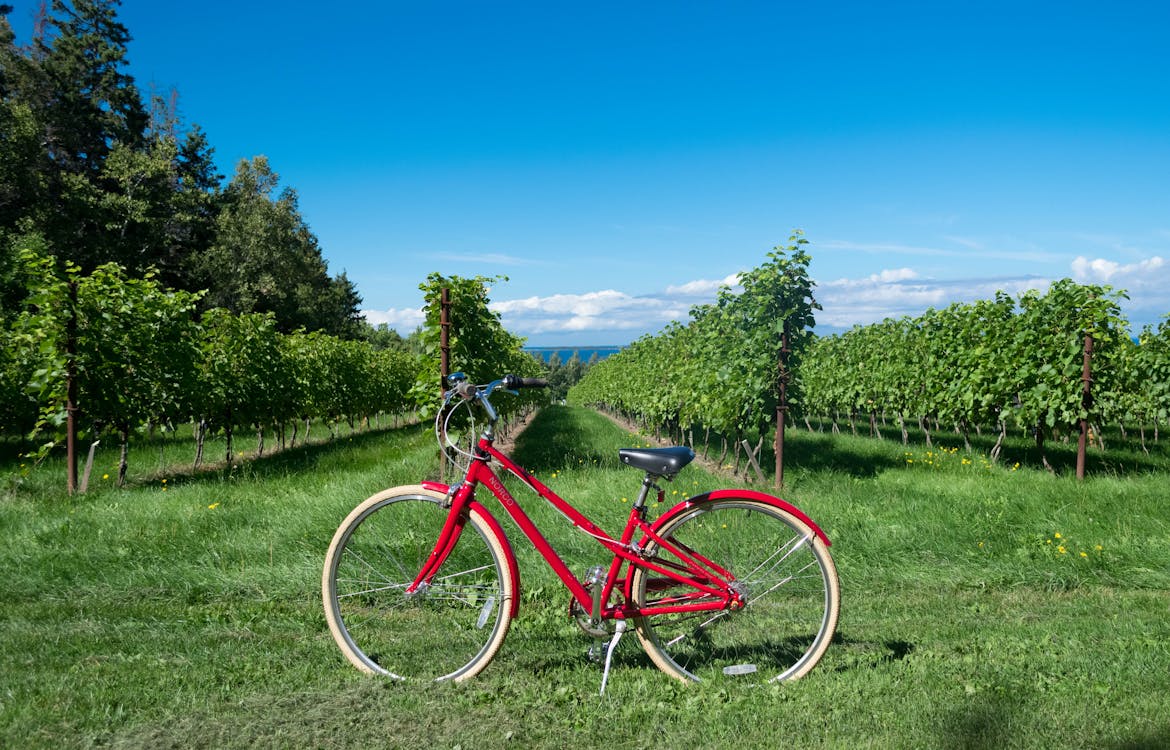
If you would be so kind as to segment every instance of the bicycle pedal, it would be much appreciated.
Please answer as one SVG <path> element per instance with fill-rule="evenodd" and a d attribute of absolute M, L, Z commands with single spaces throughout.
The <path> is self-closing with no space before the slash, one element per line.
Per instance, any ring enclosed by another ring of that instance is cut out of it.
<path fill-rule="evenodd" d="M 607 646 L 607 642 L 598 640 L 587 649 L 586 654 L 589 661 L 596 664 L 600 664 L 604 662 L 606 656 Z"/>

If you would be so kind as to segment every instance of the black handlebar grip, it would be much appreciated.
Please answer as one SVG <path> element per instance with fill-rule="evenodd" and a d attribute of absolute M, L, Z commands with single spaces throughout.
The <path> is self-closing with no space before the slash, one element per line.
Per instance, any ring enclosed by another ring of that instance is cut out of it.
<path fill-rule="evenodd" d="M 547 379 L 520 377 L 510 374 L 504 376 L 503 381 L 504 387 L 511 390 L 515 390 L 521 388 L 543 388 L 548 386 Z"/>

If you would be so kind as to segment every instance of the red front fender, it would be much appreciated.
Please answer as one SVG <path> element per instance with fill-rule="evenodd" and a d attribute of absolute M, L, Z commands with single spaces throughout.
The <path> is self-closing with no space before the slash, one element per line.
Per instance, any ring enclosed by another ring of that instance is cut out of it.
<path fill-rule="evenodd" d="M 519 570 L 512 548 L 503 528 L 490 512 L 481 504 L 473 499 L 469 505 L 480 516 L 501 541 L 509 566 L 513 595 L 511 605 L 511 615 L 514 619 L 518 613 L 521 597 Z M 430 481 L 423 481 L 422 486 L 429 490 L 445 494 L 449 492 L 449 485 Z"/>

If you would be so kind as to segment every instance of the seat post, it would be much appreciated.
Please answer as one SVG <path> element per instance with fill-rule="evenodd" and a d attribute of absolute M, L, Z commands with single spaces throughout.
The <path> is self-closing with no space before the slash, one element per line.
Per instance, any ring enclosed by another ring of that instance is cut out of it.
<path fill-rule="evenodd" d="M 658 476 L 652 473 L 647 472 L 644 477 L 640 491 L 634 504 L 634 508 L 641 510 L 645 505 L 649 492 L 651 488 L 658 490 L 656 483 Z"/>

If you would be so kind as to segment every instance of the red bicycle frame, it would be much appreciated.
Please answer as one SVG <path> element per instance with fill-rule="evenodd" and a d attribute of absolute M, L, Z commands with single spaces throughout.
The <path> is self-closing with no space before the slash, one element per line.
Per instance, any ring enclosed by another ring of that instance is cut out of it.
<path fill-rule="evenodd" d="M 570 504 L 493 446 L 491 439 L 482 436 L 462 483 L 454 487 L 433 483 L 424 486 L 447 494 L 450 504 L 449 514 L 432 553 L 407 591 L 413 593 L 428 586 L 459 539 L 473 504 L 480 509 L 474 495 L 477 486 L 485 484 L 586 612 L 592 609 L 592 597 L 582 582 L 576 577 L 504 485 L 489 463 L 494 460 L 552 505 L 577 528 L 595 539 L 614 555 L 601 592 L 602 611 L 598 615 L 605 619 L 622 619 L 634 616 L 741 608 L 745 602 L 733 585 L 734 576 L 716 563 L 659 535 L 652 524 L 645 520 L 646 511 L 644 503 L 634 503 L 620 538 L 613 538 Z M 632 572 L 637 566 L 665 577 L 649 581 L 656 588 L 680 583 L 689 589 L 649 607 L 635 607 L 632 603 Z M 797 514 L 828 544 L 827 538 L 802 512 L 776 498 L 748 491 L 738 491 L 737 495 L 764 499 Z M 669 551 L 679 562 L 662 561 L 644 556 L 641 552 L 650 544 Z M 724 495 L 726 491 L 699 496 L 676 506 L 659 520 L 698 502 Z M 620 580 L 625 604 L 614 608 L 606 605 Z M 489 514 L 482 512 L 505 543 L 506 554 L 512 555 L 502 531 Z M 628 566 L 624 579 L 619 577 L 623 564 Z M 641 535 L 636 544 L 634 538 L 640 531 Z"/>

